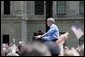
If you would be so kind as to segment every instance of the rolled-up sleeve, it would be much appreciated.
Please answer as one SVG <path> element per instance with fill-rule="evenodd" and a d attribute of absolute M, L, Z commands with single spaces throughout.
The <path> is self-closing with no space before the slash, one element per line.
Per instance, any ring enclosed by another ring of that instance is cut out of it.
<path fill-rule="evenodd" d="M 44 36 L 49 35 L 53 33 L 55 29 L 55 27 L 50 27 L 50 29 L 48 30 L 49 31 L 42 35 Z"/>

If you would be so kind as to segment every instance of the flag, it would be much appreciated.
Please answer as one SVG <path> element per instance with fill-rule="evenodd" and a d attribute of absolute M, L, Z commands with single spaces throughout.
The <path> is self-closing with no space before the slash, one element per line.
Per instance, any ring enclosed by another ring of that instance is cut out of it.
<path fill-rule="evenodd" d="M 74 33 L 76 35 L 77 39 L 81 38 L 84 34 L 84 33 L 80 26 L 78 25 L 80 24 L 74 24 L 71 28 L 71 29 Z"/>

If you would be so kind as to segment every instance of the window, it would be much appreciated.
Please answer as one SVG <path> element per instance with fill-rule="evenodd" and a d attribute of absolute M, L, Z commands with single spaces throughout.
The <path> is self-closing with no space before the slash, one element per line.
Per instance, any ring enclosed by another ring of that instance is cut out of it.
<path fill-rule="evenodd" d="M 35 15 L 43 15 L 44 13 L 44 1 L 35 1 Z"/>
<path fill-rule="evenodd" d="M 56 6 L 57 10 L 57 15 L 60 15 L 58 16 L 62 15 L 66 15 L 66 1 L 57 1 L 57 8 Z"/>
<path fill-rule="evenodd" d="M 4 1 L 4 14 L 10 14 L 10 1 Z"/>
<path fill-rule="evenodd" d="M 83 15 L 84 13 L 84 1 L 80 1 L 79 4 L 80 5 L 79 10 L 80 14 Z"/>

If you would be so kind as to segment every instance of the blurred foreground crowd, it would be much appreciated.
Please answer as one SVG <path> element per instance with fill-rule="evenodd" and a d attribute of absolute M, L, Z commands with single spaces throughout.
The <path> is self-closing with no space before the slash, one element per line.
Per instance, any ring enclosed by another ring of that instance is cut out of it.
<path fill-rule="evenodd" d="M 8 44 L 10 45 L 3 43 L 1 46 L 1 56 L 84 56 L 84 44 L 81 44 L 83 45 L 76 47 L 78 48 L 71 47 L 73 48 L 69 48 L 66 46 L 64 46 L 64 44 L 66 40 L 68 37 L 68 33 L 66 32 L 65 34 L 61 35 L 59 39 L 55 42 L 49 41 L 43 43 L 39 41 L 35 40 L 37 41 L 31 41 L 33 42 L 26 43 L 22 41 L 21 40 L 18 44 L 12 43 Z"/>

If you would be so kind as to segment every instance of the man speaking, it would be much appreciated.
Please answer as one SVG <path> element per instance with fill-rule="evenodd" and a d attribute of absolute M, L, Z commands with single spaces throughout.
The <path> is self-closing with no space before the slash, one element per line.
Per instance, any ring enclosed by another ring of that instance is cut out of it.
<path fill-rule="evenodd" d="M 39 35 L 35 37 L 44 41 L 54 41 L 54 43 L 57 39 L 58 41 L 59 34 L 59 30 L 57 26 L 56 27 L 55 22 L 54 18 L 48 18 L 47 21 L 47 25 L 50 27 L 48 31 L 42 35 Z"/>

